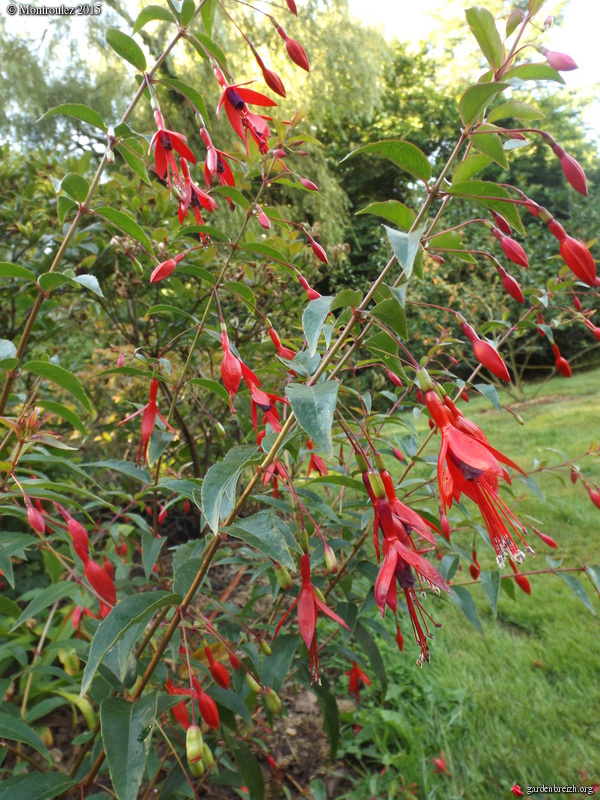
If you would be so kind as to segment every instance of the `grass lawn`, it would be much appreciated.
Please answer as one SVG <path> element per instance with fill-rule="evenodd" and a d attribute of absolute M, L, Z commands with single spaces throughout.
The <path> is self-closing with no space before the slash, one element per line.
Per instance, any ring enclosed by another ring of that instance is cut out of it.
<path fill-rule="evenodd" d="M 471 589 L 483 627 L 483 635 L 476 631 L 452 602 L 428 600 L 428 610 L 441 625 L 431 645 L 431 663 L 420 670 L 415 666 L 417 651 L 406 615 L 400 615 L 406 643 L 401 655 L 393 643 L 382 645 L 390 686 L 383 709 L 377 701 L 375 687 L 351 720 L 363 726 L 346 751 L 372 759 L 363 785 L 347 797 L 355 799 L 411 796 L 402 789 L 403 781 L 415 784 L 415 797 L 478 800 L 514 797 L 509 788 L 516 782 L 523 788 L 544 785 L 589 785 L 600 780 L 600 637 L 598 620 L 557 574 L 531 575 L 531 597 L 515 586 L 515 600 L 500 590 L 496 620 L 479 584 Z M 528 470 L 545 461 L 552 465 L 564 460 L 547 448 L 556 448 L 573 457 L 585 451 L 594 439 L 600 441 L 600 372 L 594 371 L 549 381 L 530 401 L 511 406 L 526 422 L 521 427 L 509 413 L 498 414 L 483 398 L 460 406 L 464 414 L 480 424 L 493 445 Z M 561 479 L 546 472 L 536 476 L 544 498 L 527 499 L 519 504 L 519 515 L 540 521 L 536 526 L 559 542 L 559 550 L 551 550 L 532 533 L 529 540 L 536 551 L 535 559 L 529 556 L 521 571 L 547 568 L 546 555 L 564 560 L 564 566 L 600 565 L 600 511 L 591 502 L 581 482 L 573 486 L 564 472 Z M 477 548 L 482 569 L 495 570 L 494 553 L 477 534 Z M 600 482 L 600 459 L 589 457 L 579 464 L 587 476 Z M 449 775 L 434 773 L 432 758 L 444 749 Z M 587 576 L 579 574 L 596 612 L 600 612 L 600 602 Z M 472 532 L 453 535 L 458 545 L 471 553 Z M 453 580 L 455 584 L 470 582 L 467 562 Z M 450 521 L 462 526 L 464 517 L 453 509 Z M 519 497 L 525 486 L 516 479 L 514 496 Z M 557 797 L 563 794 L 544 793 L 537 797 Z"/>

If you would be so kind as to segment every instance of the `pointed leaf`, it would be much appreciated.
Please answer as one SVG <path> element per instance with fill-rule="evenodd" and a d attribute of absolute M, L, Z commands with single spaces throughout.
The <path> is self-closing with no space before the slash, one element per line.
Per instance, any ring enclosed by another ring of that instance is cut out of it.
<path fill-rule="evenodd" d="M 485 595 L 491 607 L 495 619 L 497 615 L 497 605 L 500 586 L 500 573 L 497 571 L 482 571 L 480 575 L 481 584 Z"/>
<path fill-rule="evenodd" d="M 151 184 L 147 171 L 146 165 L 143 159 L 132 152 L 126 143 L 120 143 L 116 148 L 123 158 L 126 163 L 139 178 L 149 185 Z"/>
<path fill-rule="evenodd" d="M 478 632 L 482 633 L 483 631 L 477 612 L 476 606 L 470 594 L 466 588 L 459 586 L 452 586 L 448 593 L 451 598 L 461 610 L 469 621 Z"/>
<path fill-rule="evenodd" d="M 223 509 L 229 512 L 231 506 L 231 496 L 235 494 L 235 487 L 242 470 L 247 466 L 261 461 L 263 457 L 255 446 L 243 445 L 231 449 L 223 460 L 211 466 L 206 475 L 202 487 L 201 495 L 203 512 L 208 524 L 214 532 L 218 532 Z"/>
<path fill-rule="evenodd" d="M 503 216 L 510 225 L 517 231 L 525 235 L 525 232 L 519 214 L 515 206 L 510 202 L 505 202 L 504 199 L 512 200 L 511 196 L 506 189 L 492 182 L 477 180 L 466 180 L 452 185 L 448 190 L 449 194 L 456 197 L 464 197 L 495 211 Z"/>
<path fill-rule="evenodd" d="M 4 779 L 0 788 L 0 800 L 49 800 L 65 793 L 76 784 L 67 775 L 57 772 L 44 772 L 42 773 L 26 773 Z"/>
<path fill-rule="evenodd" d="M 80 697 L 84 696 L 88 690 L 99 666 L 106 653 L 130 627 L 144 619 L 148 620 L 159 609 L 167 606 L 178 605 L 182 599 L 181 595 L 170 593 L 166 591 L 153 591 L 127 597 L 120 601 L 100 624 L 97 629 L 91 644 L 88 659 L 83 676 Z"/>
<path fill-rule="evenodd" d="M 518 79 L 522 81 L 531 80 L 551 80 L 565 85 L 565 81 L 559 72 L 543 61 L 542 63 L 522 64 L 511 69 L 504 75 L 504 79 L 508 81 L 512 79 Z"/>
<path fill-rule="evenodd" d="M 29 372 L 45 378 L 67 390 L 71 395 L 77 399 L 86 410 L 93 414 L 93 408 L 80 381 L 74 374 L 59 366 L 46 361 L 29 361 L 22 368 L 23 372 Z"/>
<path fill-rule="evenodd" d="M 108 697 L 101 703 L 100 714 L 102 737 L 113 787 L 119 800 L 136 800 L 141 783 L 151 743 L 153 726 L 157 710 L 157 694 L 154 692 L 142 697 L 135 703 L 116 697 Z"/>
<path fill-rule="evenodd" d="M 571 589 L 577 598 L 595 615 L 596 612 L 588 595 L 581 581 L 574 575 L 570 573 L 560 572 L 555 572 Z"/>
<path fill-rule="evenodd" d="M 7 278 L 19 278 L 34 282 L 36 282 L 36 276 L 32 271 L 16 264 L 8 262 L 0 262 L 0 278 L 6 277 Z"/>
<path fill-rule="evenodd" d="M 330 741 L 330 759 L 335 758 L 339 742 L 340 731 L 339 716 L 339 712 L 335 696 L 330 690 L 325 678 L 323 678 L 321 684 L 315 684 L 313 689 L 318 698 L 323 716 L 323 723 L 324 730 Z"/>
<path fill-rule="evenodd" d="M 87 181 L 80 175 L 76 173 L 68 173 L 62 180 L 60 184 L 60 189 L 66 193 L 72 200 L 83 203 L 86 199 L 89 191 L 89 186 Z"/>
<path fill-rule="evenodd" d="M 494 96 L 506 89 L 508 84 L 504 83 L 500 84 L 496 83 L 479 83 L 469 86 L 459 101 L 459 112 L 464 125 L 467 126 L 474 122 L 485 109 Z"/>
<path fill-rule="evenodd" d="M 11 632 L 17 628 L 24 622 L 32 618 L 45 609 L 59 600 L 67 596 L 71 597 L 76 594 L 79 590 L 75 583 L 62 581 L 48 587 L 42 591 L 30 602 L 26 608 L 20 615 L 11 630 Z"/>
<path fill-rule="evenodd" d="M 412 274 L 413 267 L 417 253 L 419 249 L 421 236 L 427 226 L 423 226 L 409 233 L 400 232 L 386 226 L 384 226 L 387 235 L 395 255 L 400 265 L 409 279 Z"/>
<path fill-rule="evenodd" d="M 262 685 L 271 687 L 275 692 L 279 692 L 289 671 L 292 661 L 300 643 L 299 637 L 295 634 L 279 634 L 271 646 L 272 652 L 270 657 L 263 660 L 261 665 L 260 682 Z"/>
<path fill-rule="evenodd" d="M 208 114 L 205 102 L 203 98 L 197 90 L 189 86 L 182 81 L 171 78 L 162 78 L 161 82 L 170 86 L 179 92 L 190 101 L 196 110 L 206 119 L 208 119 Z"/>
<path fill-rule="evenodd" d="M 493 123 L 499 120 L 510 118 L 515 118 L 524 121 L 542 119 L 546 116 L 540 109 L 532 105 L 523 102 L 511 100 L 491 110 L 487 117 L 488 123 Z"/>
<path fill-rule="evenodd" d="M 302 320 L 303 329 L 309 348 L 310 355 L 314 356 L 316 352 L 320 335 L 334 299 L 332 295 L 311 300 L 303 313 Z"/>
<path fill-rule="evenodd" d="M 418 179 L 427 182 L 431 176 L 431 166 L 425 154 L 417 147 L 409 142 L 402 140 L 386 140 L 368 144 L 357 149 L 344 158 L 342 162 L 358 154 L 365 153 L 370 153 L 383 156 L 394 164 Z"/>
<path fill-rule="evenodd" d="M 458 183 L 469 179 L 491 163 L 491 159 L 483 153 L 479 153 L 469 156 L 459 163 L 455 169 L 452 176 L 452 183 Z"/>
<path fill-rule="evenodd" d="M 138 467 L 133 463 L 126 461 L 121 461 L 114 459 L 104 461 L 90 462 L 82 465 L 86 467 L 97 467 L 111 469 L 141 481 L 145 484 L 149 484 L 151 481 L 150 473 L 144 468 Z"/>
<path fill-rule="evenodd" d="M 478 127 L 476 133 L 471 136 L 471 141 L 476 148 L 504 168 L 508 168 L 508 163 L 501 138 L 498 134 L 494 132 L 495 126 L 483 124 Z M 487 130 L 491 131 L 488 133 L 481 132 Z"/>
<path fill-rule="evenodd" d="M 391 296 L 377 304 L 372 310 L 372 315 L 383 323 L 402 338 L 406 340 L 408 336 L 406 317 L 404 310 L 395 296 Z"/>
<path fill-rule="evenodd" d="M 149 5 L 142 9 L 135 21 L 132 32 L 136 33 L 144 27 L 149 22 L 155 20 L 160 20 L 170 22 L 176 24 L 176 21 L 170 11 L 162 6 L 154 5 Z"/>
<path fill-rule="evenodd" d="M 47 748 L 36 732 L 32 728 L 17 717 L 15 717 L 11 714 L 0 712 L 0 738 L 3 738 L 23 743 L 31 747 L 41 754 L 49 763 L 53 763 L 52 759 Z"/>
<path fill-rule="evenodd" d="M 356 640 L 366 653 L 370 663 L 372 671 L 377 677 L 381 685 L 382 691 L 382 702 L 384 701 L 387 691 L 388 682 L 386 669 L 379 649 L 376 640 L 360 621 L 357 622 L 353 632 Z"/>
<path fill-rule="evenodd" d="M 109 29 L 106 33 L 106 41 L 115 52 L 141 72 L 145 71 L 147 66 L 145 56 L 142 50 L 135 40 L 123 32 L 117 29 Z"/>
<path fill-rule="evenodd" d="M 482 52 L 489 64 L 493 69 L 497 69 L 502 65 L 503 59 L 503 49 L 501 39 L 496 27 L 494 17 L 490 11 L 482 7 L 476 6 L 466 10 L 465 14 L 467 22 L 479 45 Z"/>
<path fill-rule="evenodd" d="M 276 522 L 275 512 L 271 510 L 265 510 L 251 516 L 242 518 L 226 529 L 228 535 L 242 540 L 255 549 L 292 571 L 296 569 L 285 539 Z"/>
<path fill-rule="evenodd" d="M 245 785 L 249 793 L 250 800 L 264 800 L 264 780 L 260 765 L 254 754 L 244 742 L 237 740 L 232 746 L 233 755 L 240 774 Z"/>
<path fill-rule="evenodd" d="M 326 381 L 312 386 L 297 384 L 292 384 L 287 387 L 286 394 L 298 422 L 314 442 L 316 446 L 323 449 L 329 455 L 333 455 L 332 428 L 339 384 L 335 381 Z"/>
<path fill-rule="evenodd" d="M 106 125 L 99 113 L 85 104 L 70 103 L 64 104 L 54 107 L 46 112 L 40 119 L 43 119 L 50 116 L 65 115 L 78 119 L 94 126 L 106 133 L 107 129 Z"/>
<path fill-rule="evenodd" d="M 416 217 L 415 212 L 409 207 L 397 200 L 390 200 L 383 202 L 372 203 L 368 206 L 354 214 L 359 215 L 368 214 L 380 217 L 407 231 L 409 231 Z"/>
<path fill-rule="evenodd" d="M 116 226 L 123 232 L 129 235 L 146 249 L 149 253 L 153 253 L 150 241 L 140 226 L 126 213 L 115 209 L 109 206 L 101 206 L 94 209 L 95 213 Z"/>

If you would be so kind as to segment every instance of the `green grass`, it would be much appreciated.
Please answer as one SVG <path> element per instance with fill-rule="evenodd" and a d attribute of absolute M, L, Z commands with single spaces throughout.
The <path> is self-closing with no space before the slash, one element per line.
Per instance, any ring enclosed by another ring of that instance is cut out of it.
<path fill-rule="evenodd" d="M 391 688 L 382 709 L 374 689 L 351 720 L 363 726 L 346 751 L 361 758 L 368 774 L 349 797 L 403 797 L 401 774 L 407 784 L 415 783 L 415 797 L 478 800 L 513 797 L 509 789 L 515 781 L 522 786 L 580 784 L 579 770 L 591 773 L 584 783 L 599 781 L 600 723 L 600 662 L 598 616 L 593 615 L 557 575 L 531 575 L 532 596 L 527 596 L 517 586 L 514 600 L 501 590 L 495 619 L 479 585 L 471 589 L 485 633 L 479 634 L 450 601 L 427 600 L 429 612 L 444 625 L 434 633 L 431 664 L 420 670 L 415 666 L 417 653 L 406 615 L 400 615 L 406 642 L 403 654 L 387 643 L 382 647 Z M 528 402 L 512 406 L 527 423 L 520 427 L 511 415 L 495 413 L 487 401 L 481 399 L 460 406 L 464 414 L 480 424 L 493 445 L 529 470 L 538 462 L 559 463 L 564 459 L 547 448 L 559 449 L 573 457 L 588 449 L 595 436 L 600 441 L 600 374 L 596 371 L 550 381 Z M 538 527 L 558 541 L 559 550 L 552 550 L 531 534 L 536 557 L 528 557 L 523 570 L 546 569 L 546 555 L 564 559 L 564 565 L 600 564 L 600 514 L 580 482 L 574 487 L 565 472 L 560 479 L 546 472 L 537 476 L 544 498 L 519 502 L 519 515 L 540 520 Z M 494 569 L 494 553 L 477 534 L 477 547 L 483 569 Z M 596 457 L 578 462 L 587 476 L 600 482 L 600 464 Z M 443 748 L 451 776 L 434 774 L 432 758 Z M 470 553 L 473 533 L 456 534 L 456 542 Z M 579 575 L 598 613 L 600 604 L 588 579 Z M 454 577 L 455 584 L 470 581 L 467 564 Z M 526 487 L 516 479 L 514 496 L 519 497 Z M 451 520 L 464 525 L 464 517 L 453 509 Z"/>

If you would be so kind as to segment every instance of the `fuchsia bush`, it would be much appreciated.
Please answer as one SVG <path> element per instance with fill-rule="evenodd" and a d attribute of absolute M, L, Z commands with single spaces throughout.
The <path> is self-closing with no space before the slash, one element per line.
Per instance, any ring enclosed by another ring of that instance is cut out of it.
<path fill-rule="evenodd" d="M 97 786 L 109 786 L 120 800 L 133 800 L 142 786 L 162 787 L 178 769 L 181 797 L 190 786 L 196 797 L 214 776 L 263 797 L 260 761 L 273 759 L 253 733 L 254 723 L 281 713 L 285 673 L 296 669 L 296 680 L 319 687 L 340 666 L 340 655 L 329 658 L 341 638 L 357 659 L 343 666 L 356 699 L 372 685 L 370 658 L 353 636 L 365 598 L 372 595 L 402 657 L 424 664 L 435 654 L 436 603 L 452 601 L 469 616 L 468 589 L 455 584 L 444 555 L 456 554 L 453 512 L 463 502 L 484 526 L 498 567 L 529 595 L 535 532 L 543 549 L 560 547 L 560 532 L 544 533 L 521 521 L 516 505 L 529 486 L 519 452 L 502 454 L 456 402 L 480 391 L 500 404 L 490 375 L 511 382 L 501 347 L 513 333 L 542 325 L 562 376 L 572 375 L 557 342 L 564 324 L 599 337 L 594 319 L 599 281 L 588 244 L 571 235 L 521 187 L 485 180 L 483 163 L 504 166 L 513 142 L 540 136 L 560 161 L 565 178 L 577 193 L 588 194 L 584 170 L 546 131 L 520 126 L 530 118 L 521 76 L 561 83 L 559 71 L 576 68 L 571 57 L 541 48 L 544 60 L 532 61 L 522 46 L 544 0 L 529 0 L 527 13 L 510 17 L 506 36 L 486 8 L 468 8 L 467 21 L 488 66 L 458 98 L 457 137 L 451 156 L 435 176 L 428 158 L 409 140 L 375 142 L 354 152 L 388 158 L 422 187 L 422 206 L 399 210 L 395 226 L 386 228 L 392 253 L 365 295 L 353 287 L 328 297 L 310 286 L 328 257 L 315 232 L 269 201 L 272 186 L 319 192 L 295 151 L 302 140 L 302 118 L 278 119 L 277 101 L 229 71 L 212 39 L 214 2 L 185 2 L 142 10 L 135 31 L 155 19 L 172 20 L 173 39 L 151 67 L 134 37 L 113 30 L 108 43 L 137 72 L 138 88 L 126 113 L 112 126 L 87 105 L 71 104 L 47 112 L 72 115 L 104 132 L 108 143 L 93 178 L 68 174 L 59 188 L 59 216 L 69 224 L 50 264 L 0 263 L 0 277 L 22 284 L 31 301 L 21 331 L 2 366 L 2 525 L 16 540 L 3 572 L 15 589 L 29 552 L 42 549 L 51 583 L 35 593 L 31 605 L 6 603 L 16 622 L 7 638 L 26 635 L 30 663 L 54 664 L 49 645 L 74 662 L 59 688 L 9 658 L 15 714 L 0 713 L 0 735 L 11 744 L 2 769 L 16 771 L 10 781 L 33 790 L 42 772 L 52 795 L 86 797 Z M 111 386 L 93 381 L 97 365 L 70 371 L 45 354 L 27 353 L 49 295 L 78 277 L 63 267 L 66 249 L 93 220 L 118 235 L 132 270 L 152 295 L 148 339 L 136 348 L 114 329 Z M 518 308 L 518 323 L 503 325 L 497 341 L 486 339 L 454 308 L 429 307 L 430 314 L 450 313 L 457 326 L 417 360 L 405 314 L 442 260 L 456 257 L 487 262 Z M 177 87 L 193 108 L 203 149 L 191 148 L 192 131 L 172 131 L 164 107 L 159 67 L 169 53 L 191 41 L 209 61 L 221 93 L 215 115 L 206 113 L 199 87 Z M 102 175 L 128 166 L 114 155 L 120 152 L 138 176 L 150 168 L 152 191 L 170 196 L 171 240 L 155 239 L 130 212 L 104 203 Z M 32 705 L 56 697 L 60 688 L 81 724 L 67 768 L 55 768 L 26 714 Z M 93 413 L 93 393 L 120 393 L 119 418 L 108 420 L 103 459 L 93 463 L 65 445 L 56 429 Z M 522 291 L 518 271 L 529 268 L 522 211 L 558 240 L 555 279 L 533 291 Z M 429 429 L 412 452 L 403 452 L 384 422 L 408 409 L 428 420 Z M 599 488 L 586 476 L 584 458 L 599 454 L 593 446 L 547 468 L 572 474 L 599 507 Z M 379 372 L 387 382 L 380 414 L 354 379 L 366 370 Z M 190 541 L 170 548 L 163 533 L 179 510 L 197 526 Z M 254 58 L 267 89 L 286 98 L 285 85 L 245 36 L 249 63 Z M 471 522 L 457 534 L 473 582 L 482 575 Z M 479 366 L 464 381 L 449 347 L 462 333 Z M 308 72 L 310 61 L 302 45 L 268 14 L 292 62 Z M 253 293 L 247 260 L 278 278 L 277 289 Z M 201 417 L 208 460 L 201 474 L 189 452 Z M 185 355 L 180 358 L 160 314 L 177 314 Z M 468 246 L 471 224 L 489 228 L 489 252 Z M 450 203 L 465 206 L 465 222 L 445 229 L 443 215 Z M 244 218 L 234 238 L 221 229 L 222 221 L 237 205 Z M 151 109 L 156 129 L 135 133 L 133 114 Z M 301 39 L 303 8 L 288 0 L 291 30 Z M 576 565 L 563 569 L 584 572 L 598 591 L 600 568 Z M 404 482 L 417 465 L 423 482 L 406 497 Z M 215 564 L 225 571 L 226 590 L 211 587 Z M 238 136 L 240 147 L 224 149 L 226 125 Z M 423 452 L 437 457 L 437 468 L 425 476 Z M 71 484 L 56 475 L 66 460 L 72 462 Z M 224 24 L 238 12 L 234 1 L 224 3 Z M 267 314 L 260 300 L 282 290 Z M 252 594 L 235 606 L 246 580 Z M 147 399 L 128 415 L 134 397 Z M 442 751 L 435 771 L 447 771 Z M 124 453 L 121 425 L 131 443 Z M 207 448 L 220 440 L 217 459 Z"/>

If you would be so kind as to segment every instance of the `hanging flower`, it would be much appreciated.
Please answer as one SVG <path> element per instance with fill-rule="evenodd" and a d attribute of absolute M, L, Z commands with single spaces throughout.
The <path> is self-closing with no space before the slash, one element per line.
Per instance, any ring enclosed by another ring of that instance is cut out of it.
<path fill-rule="evenodd" d="M 168 185 L 171 191 L 171 170 L 177 178 L 180 182 L 180 175 L 174 158 L 173 149 L 191 163 L 196 164 L 196 158 L 187 145 L 185 135 L 166 129 L 162 115 L 159 109 L 154 109 L 154 117 L 157 129 L 151 141 L 149 151 L 154 147 L 155 168 L 158 175 L 162 178 L 167 174 Z"/>
<path fill-rule="evenodd" d="M 158 410 L 156 400 L 158 389 L 158 379 L 153 378 L 150 383 L 150 391 L 148 403 L 142 408 L 127 417 L 116 426 L 119 427 L 142 413 L 142 421 L 141 428 L 142 438 L 136 460 L 136 465 L 138 466 L 146 461 L 148 447 L 151 435 L 153 433 L 157 416 L 162 421 L 166 428 L 174 434 L 177 432 L 174 429 L 166 420 Z"/>
<path fill-rule="evenodd" d="M 353 666 L 345 675 L 349 676 L 349 690 L 350 694 L 354 694 L 357 702 L 360 702 L 360 682 L 367 686 L 371 686 L 371 681 L 364 671 L 359 668 L 356 662 L 353 662 Z"/>
<path fill-rule="evenodd" d="M 244 142 L 248 152 L 248 133 L 254 139 L 261 153 L 266 154 L 269 149 L 267 139 L 271 134 L 265 117 L 250 112 L 247 104 L 269 107 L 278 105 L 267 96 L 238 84 L 228 84 L 221 70 L 216 66 L 214 73 L 223 91 L 217 107 L 217 117 L 220 117 L 221 110 L 224 106 L 229 121 L 235 132 Z"/>

